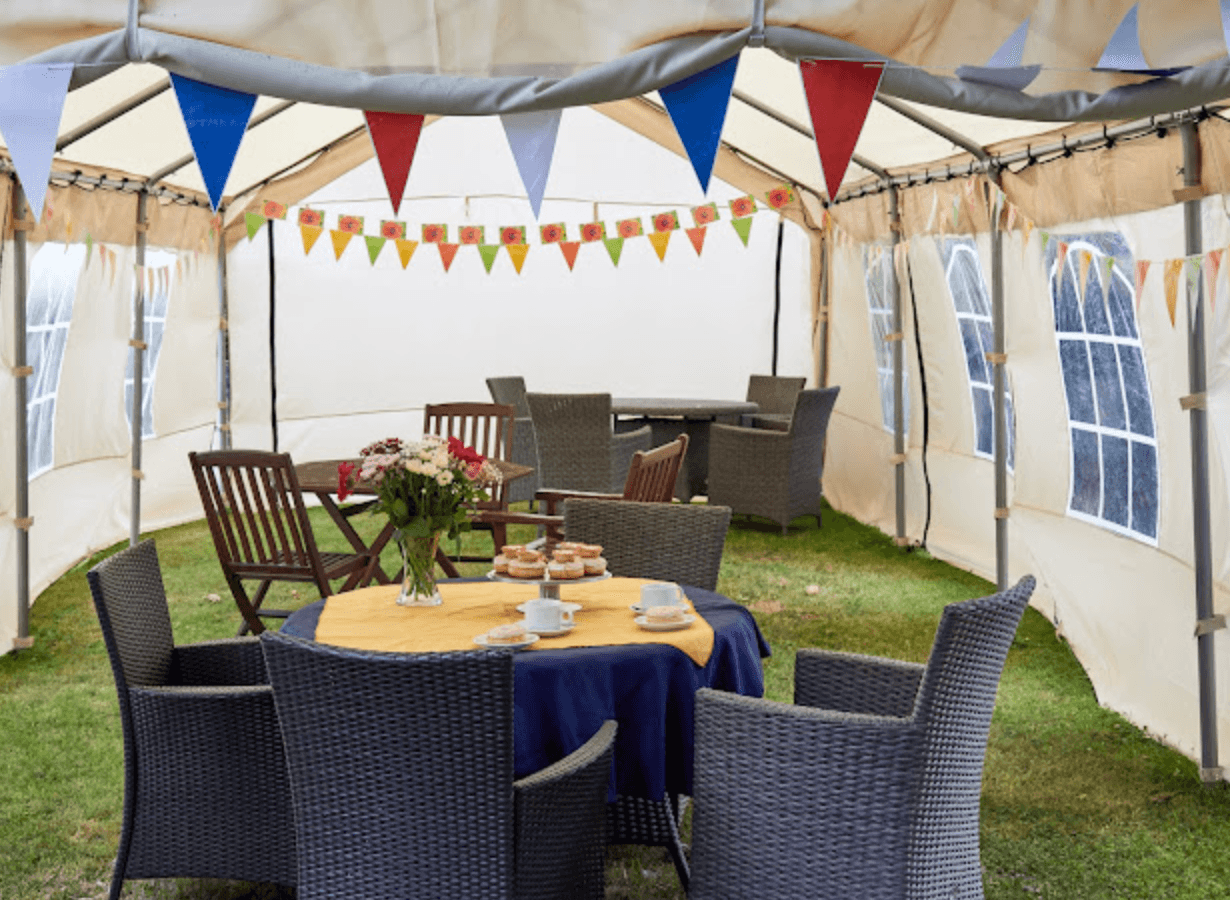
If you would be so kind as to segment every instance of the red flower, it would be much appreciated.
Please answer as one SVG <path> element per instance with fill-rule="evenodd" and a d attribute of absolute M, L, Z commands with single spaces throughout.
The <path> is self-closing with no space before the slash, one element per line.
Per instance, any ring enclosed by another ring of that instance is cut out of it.
<path fill-rule="evenodd" d="M 618 231 L 621 237 L 628 238 L 638 236 L 642 234 L 642 226 L 639 219 L 620 220 L 617 224 Z"/>
<path fill-rule="evenodd" d="M 716 220 L 717 216 L 713 204 L 697 207 L 692 210 L 694 220 L 697 226 L 708 224 Z"/>
<path fill-rule="evenodd" d="M 338 490 L 337 492 L 339 501 L 344 501 L 351 492 L 351 488 L 350 477 L 357 468 L 353 463 L 347 462 L 342 462 L 338 464 Z"/>
<path fill-rule="evenodd" d="M 599 240 L 605 237 L 605 229 L 602 223 L 595 222 L 582 226 L 582 239 L 587 242 L 591 242 Z"/>
<path fill-rule="evenodd" d="M 730 201 L 730 207 L 733 216 L 737 218 L 745 217 L 754 213 L 756 210 L 755 202 L 751 197 L 745 196 Z"/>
<path fill-rule="evenodd" d="M 541 227 L 541 239 L 543 243 L 553 243 L 561 241 L 563 238 L 564 232 L 560 225 L 554 224 Z"/>
<path fill-rule="evenodd" d="M 460 439 L 450 436 L 447 442 L 450 455 L 468 465 L 481 465 L 485 462 L 486 458 L 477 452 L 474 448 L 464 445 Z"/>
<path fill-rule="evenodd" d="M 381 235 L 387 239 L 400 239 L 404 237 L 404 227 L 403 223 L 392 221 L 383 221 L 381 227 Z"/>
<path fill-rule="evenodd" d="M 654 228 L 656 232 L 667 232 L 675 229 L 677 225 L 677 221 L 674 213 L 663 213 L 655 216 L 653 220 Z"/>
<path fill-rule="evenodd" d="M 309 209 L 300 209 L 299 214 L 299 224 L 302 226 L 308 226 L 321 227 L 323 220 L 323 212 Z"/>
<path fill-rule="evenodd" d="M 424 225 L 422 230 L 423 242 L 428 243 L 440 243 L 444 238 L 444 231 L 441 225 L 432 224 L 434 225 Z"/>
<path fill-rule="evenodd" d="M 284 205 L 275 201 L 264 201 L 262 212 L 267 218 L 284 219 L 288 210 Z"/>
<path fill-rule="evenodd" d="M 483 240 L 483 232 L 482 228 L 474 226 L 463 226 L 460 230 L 460 243 L 468 245 L 473 244 L 480 244 Z"/>
<path fill-rule="evenodd" d="M 780 209 L 789 204 L 793 198 L 792 193 L 788 187 L 780 187 L 769 192 L 766 196 L 771 207 L 775 209 Z"/>
<path fill-rule="evenodd" d="M 506 245 L 518 245 L 524 243 L 524 229 L 519 226 L 513 226 L 502 229 L 501 236 L 501 242 Z"/>
<path fill-rule="evenodd" d="M 354 234 L 362 233 L 363 229 L 363 217 L 348 215 L 343 215 L 339 217 L 338 230 L 344 232 Z"/>

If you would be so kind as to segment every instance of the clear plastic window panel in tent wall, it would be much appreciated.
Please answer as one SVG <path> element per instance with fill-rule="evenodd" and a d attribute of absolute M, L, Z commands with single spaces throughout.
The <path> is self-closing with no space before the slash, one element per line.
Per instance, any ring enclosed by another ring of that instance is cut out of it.
<path fill-rule="evenodd" d="M 892 247 L 873 243 L 864 250 L 864 265 L 871 330 L 876 360 L 883 426 L 889 433 L 895 433 L 894 415 L 895 409 L 893 383 L 893 343 L 886 338 L 894 333 L 893 310 L 896 282 Z M 909 408 L 908 369 L 903 367 L 903 420 L 905 432 L 909 430 Z"/>
<path fill-rule="evenodd" d="M 1159 476 L 1156 434 L 1150 387 L 1135 316 L 1134 257 L 1121 234 L 1109 232 L 1049 237 L 1046 256 L 1059 357 L 1063 376 L 1071 440 L 1071 482 L 1069 514 L 1150 543 L 1157 543 Z"/>
<path fill-rule="evenodd" d="M 994 458 L 993 391 L 993 368 L 986 355 L 994 350 L 990 297 L 979 259 L 975 242 L 970 238 L 940 238 L 939 242 L 945 269 L 946 280 L 957 320 L 969 378 L 973 418 L 975 429 L 974 455 L 989 459 Z M 1014 468 L 1015 430 L 1014 407 L 1010 387 L 1005 385 L 1005 413 L 1007 437 L 1007 464 L 1009 469 Z"/>
<path fill-rule="evenodd" d="M 86 251 L 83 245 L 48 242 L 40 245 L 30 257 L 26 301 L 26 363 L 33 368 L 33 375 L 27 378 L 27 444 L 29 477 L 51 470 L 54 460 L 54 424 L 56 400 L 68 333 L 71 323 L 76 290 Z"/>
<path fill-rule="evenodd" d="M 146 345 L 143 355 L 142 426 L 142 438 L 152 438 L 156 436 L 153 420 L 153 400 L 157 368 L 164 332 L 176 258 L 173 253 L 157 250 L 146 250 L 143 278 L 145 291 L 143 339 Z M 134 352 L 131 348 L 128 355 L 125 378 L 125 407 L 128 423 L 131 428 L 132 402 L 134 387 Z"/>

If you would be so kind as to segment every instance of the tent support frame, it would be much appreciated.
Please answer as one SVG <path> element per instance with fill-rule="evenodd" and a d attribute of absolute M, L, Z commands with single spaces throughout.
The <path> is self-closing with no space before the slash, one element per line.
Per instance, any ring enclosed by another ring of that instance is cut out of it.
<path fill-rule="evenodd" d="M 137 196 L 136 255 L 137 276 L 133 298 L 133 314 L 132 337 L 130 341 L 133 363 L 133 388 L 131 414 L 131 487 L 130 546 L 135 546 L 140 540 L 141 484 L 144 391 L 145 311 L 145 265 L 148 222 L 148 194 L 142 190 Z"/>
<path fill-rule="evenodd" d="M 231 366 L 229 332 L 229 302 L 226 241 L 220 232 L 217 245 L 218 268 L 219 318 L 219 353 L 218 394 L 220 443 L 222 449 L 232 449 L 231 414 Z"/>
<path fill-rule="evenodd" d="M 23 189 L 15 175 L 9 174 L 12 183 L 11 212 L 14 225 L 14 336 L 15 454 L 15 496 L 17 611 L 17 635 L 12 644 L 15 651 L 33 647 L 33 639 L 29 632 L 29 528 L 33 525 L 29 513 L 29 483 L 27 382 L 30 372 L 26 350 L 27 256 L 26 229 L 32 224 L 26 219 L 27 205 Z"/>
<path fill-rule="evenodd" d="M 1212 567 L 1209 492 L 1207 412 L 1199 404 L 1189 408 L 1193 504 L 1195 605 L 1197 624 L 1209 621 L 1213 616 Z M 1218 748 L 1214 643 L 1216 631 L 1196 628 L 1201 743 L 1201 781 L 1207 784 L 1220 781 L 1224 770 L 1218 765 Z M 1187 291 L 1189 359 L 1189 387 L 1192 395 L 1201 395 L 1206 389 L 1205 327 L 1202 278 Z M 1196 123 L 1188 119 L 1180 127 L 1183 150 L 1184 187 L 1197 188 L 1201 183 L 1201 155 Z M 1184 202 L 1186 252 L 1189 256 L 1202 253 L 1201 198 Z"/>
<path fill-rule="evenodd" d="M 1009 582 L 1007 460 L 1008 438 L 1006 411 L 1006 350 L 1003 245 L 1003 235 L 999 228 L 1000 208 L 999 193 L 997 189 L 987 203 L 992 217 L 989 230 L 992 256 L 991 288 L 993 340 L 992 367 L 995 503 L 996 571 L 998 591 L 1006 590 Z M 989 171 L 989 186 L 999 187 L 1000 169 L 994 165 Z"/>
<path fill-rule="evenodd" d="M 902 228 L 898 192 L 893 188 L 889 193 L 891 244 L 891 254 L 893 295 L 892 300 L 894 333 L 891 337 L 893 367 L 895 510 L 897 546 L 905 547 L 909 541 L 906 535 L 905 477 L 906 443 L 904 408 L 904 316 L 900 281 L 897 276 L 895 264 Z"/>

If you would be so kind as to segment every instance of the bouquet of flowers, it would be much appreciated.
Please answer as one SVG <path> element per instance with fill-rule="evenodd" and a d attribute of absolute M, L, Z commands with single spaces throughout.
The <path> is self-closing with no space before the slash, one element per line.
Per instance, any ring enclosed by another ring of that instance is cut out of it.
<path fill-rule="evenodd" d="M 404 564 L 402 595 L 397 602 L 408 606 L 439 602 L 432 575 L 436 547 L 442 533 L 454 539 L 470 527 L 466 508 L 488 497 L 487 486 L 500 480 L 499 470 L 474 450 L 457 439 L 427 435 L 415 443 L 393 437 L 375 442 L 360 450 L 360 464 L 340 463 L 338 499 L 345 499 L 359 481 L 372 485 L 378 493 L 373 510 L 384 513 L 395 529 Z"/>

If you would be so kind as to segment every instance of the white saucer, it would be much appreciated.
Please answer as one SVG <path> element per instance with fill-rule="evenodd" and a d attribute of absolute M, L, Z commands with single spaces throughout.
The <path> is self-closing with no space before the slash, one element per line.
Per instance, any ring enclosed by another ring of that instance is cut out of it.
<path fill-rule="evenodd" d="M 645 611 L 645 607 L 639 602 L 630 605 L 629 609 L 639 614 L 643 614 Z M 682 600 L 678 603 L 669 605 L 675 605 L 682 606 L 685 608 L 690 608 L 690 605 L 686 601 Z"/>
<path fill-rule="evenodd" d="M 537 629 L 534 633 L 543 638 L 561 636 L 570 633 L 575 627 L 575 622 L 571 623 L 563 623 L 558 630 L 553 630 Z"/>
<path fill-rule="evenodd" d="M 481 646 L 498 649 L 505 648 L 516 650 L 524 649 L 536 643 L 539 639 L 539 634 L 535 633 L 527 633 L 522 641 L 514 643 L 494 644 L 488 643 L 486 634 L 481 634 L 474 637 L 473 642 Z"/>
<path fill-rule="evenodd" d="M 582 605 L 578 603 L 572 602 L 561 601 L 561 610 L 565 612 L 570 611 L 575 612 L 582 609 Z M 515 609 L 520 612 L 525 613 L 525 604 L 523 603 L 516 606 Z M 538 633 L 543 634 L 543 632 Z"/>
<path fill-rule="evenodd" d="M 686 628 L 696 621 L 696 616 L 692 615 L 685 615 L 682 622 L 660 623 L 650 623 L 645 616 L 638 616 L 633 620 L 637 625 L 646 630 L 657 632 L 661 632 L 679 630 Z"/>

